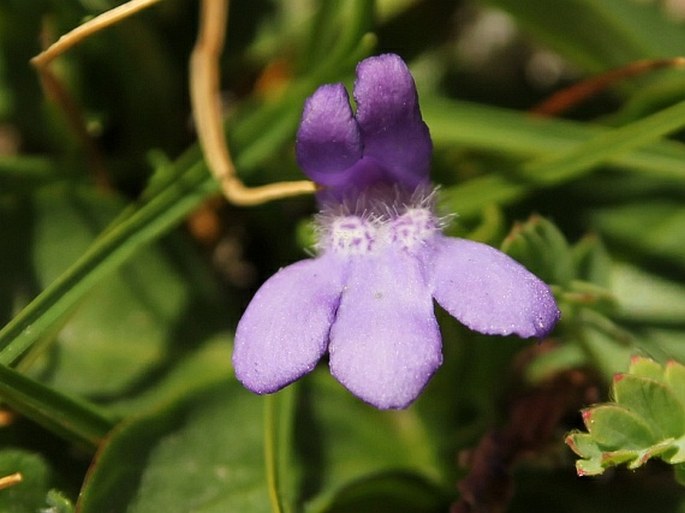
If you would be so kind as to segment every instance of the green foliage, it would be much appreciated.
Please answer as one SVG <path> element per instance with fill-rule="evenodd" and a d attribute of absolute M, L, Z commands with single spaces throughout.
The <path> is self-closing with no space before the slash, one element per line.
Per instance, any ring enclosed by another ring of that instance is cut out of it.
<path fill-rule="evenodd" d="M 663 12 L 650 5 L 638 2 L 625 2 L 621 0 L 605 0 L 599 3 L 588 0 L 570 0 L 552 3 L 541 0 L 488 0 L 493 4 L 501 7 L 512 13 L 526 27 L 565 55 L 592 71 L 597 71 L 620 66 L 639 59 L 679 55 L 685 37 L 680 27 Z M 572 25 L 577 28 L 572 38 L 565 37 Z"/>
<path fill-rule="evenodd" d="M 35 511 L 44 504 L 44 500 L 49 488 L 50 470 L 47 462 L 41 456 L 21 450 L 4 448 L 0 452 L 0 475 L 5 476 L 20 472 L 23 480 L 18 484 L 0 492 L 0 510 L 10 513 L 22 513 Z"/>
<path fill-rule="evenodd" d="M 85 483 L 79 503 L 80 511 L 86 512 L 117 511 L 215 512 L 232 510 L 239 511 L 266 511 L 269 506 L 261 447 L 262 436 L 261 421 L 263 406 L 259 398 L 239 389 L 237 384 L 223 380 L 159 411 L 133 419 L 115 431 L 109 438 L 100 453 L 100 463 Z"/>
<path fill-rule="evenodd" d="M 445 511 L 459 498 L 457 482 L 474 469 L 461 467 L 471 449 L 508 421 L 510 402 L 566 373 L 587 377 L 597 401 L 610 381 L 614 400 L 583 410 L 588 432 L 573 431 L 567 441 L 579 455 L 578 472 L 590 475 L 623 463 L 634 469 L 649 459 L 665 460 L 685 484 L 685 269 L 684 74 L 673 68 L 624 79 L 564 119 L 531 116 L 525 109 L 570 82 L 645 58 L 663 59 L 680 54 L 685 46 L 685 24 L 664 11 L 664 3 L 629 0 L 500 0 L 457 2 L 338 0 L 315 2 L 234 1 L 222 67 L 227 136 L 238 172 L 249 185 L 301 178 L 292 152 L 303 101 L 321 83 L 352 80 L 355 63 L 369 53 L 398 52 L 411 64 L 435 149 L 433 176 L 440 188 L 440 210 L 456 216 L 448 231 L 498 245 L 550 284 L 564 314 L 559 326 L 544 343 L 475 335 L 438 310 L 444 344 L 444 363 L 415 405 L 401 412 L 379 412 L 351 396 L 322 368 L 277 395 L 261 398 L 246 391 L 231 377 L 231 343 L 236 321 L 259 282 L 312 247 L 312 199 L 293 199 L 245 210 L 222 205 L 195 140 L 187 98 L 187 57 L 197 30 L 197 2 L 163 2 L 92 37 L 51 65 L 84 120 L 109 184 L 103 188 L 95 178 L 91 153 L 60 110 L 47 101 L 27 60 L 40 51 L 39 42 L 59 36 L 114 2 L 11 2 L 0 3 L 0 400 L 13 415 L 0 415 L 0 478 L 20 471 L 24 481 L 0 491 L 0 511 L 14 513 L 275 511 L 316 513 Z M 575 479 L 562 455 L 569 410 L 555 426 L 544 426 L 554 441 L 516 461 L 513 502 L 498 502 L 498 472 L 511 466 L 496 455 L 476 462 L 482 479 L 470 498 L 483 510 L 644 511 L 655 504 L 668 512 L 685 508 L 682 492 L 657 470 L 597 482 Z M 218 227 L 205 239 L 184 223 L 201 205 Z M 493 6 L 510 14 L 491 38 L 487 29 Z M 552 67 L 545 80 L 529 79 L 552 51 Z M 466 55 L 474 33 L 478 55 Z"/>
<path fill-rule="evenodd" d="M 409 412 L 383 413 L 370 409 L 353 398 L 338 385 L 333 386 L 324 374 L 317 374 L 298 403 L 278 397 L 286 424 L 264 415 L 264 401 L 245 390 L 236 382 L 225 379 L 229 371 L 224 347 L 224 375 L 215 377 L 213 382 L 148 414 L 133 417 L 115 430 L 100 449 L 99 464 L 86 481 L 79 504 L 82 512 L 102 511 L 109 507 L 119 511 L 228 511 L 265 511 L 269 506 L 269 491 L 266 483 L 262 424 L 276 431 L 278 458 L 277 481 L 281 485 L 277 491 L 288 512 L 303 509 L 310 512 L 344 511 L 358 501 L 377 504 L 396 499 L 396 493 L 410 487 L 410 504 L 429 510 L 442 502 L 434 479 L 437 475 L 429 448 L 422 448 L 423 441 L 413 425 L 420 421 Z M 294 431 L 288 426 L 294 419 L 297 415 Z"/>
<path fill-rule="evenodd" d="M 40 510 L 40 513 L 74 513 L 74 508 L 70 500 L 57 490 L 50 490 L 45 500 L 47 507 Z"/>
<path fill-rule="evenodd" d="M 583 411 L 583 420 L 588 432 L 573 431 L 565 441 L 580 458 L 576 464 L 578 475 L 600 475 L 608 468 L 624 463 L 631 469 L 638 468 L 651 459 L 658 458 L 676 467 L 676 477 L 684 485 L 682 478 L 682 468 L 685 461 L 685 366 L 674 361 L 662 366 L 650 359 L 637 357 L 632 360 L 628 373 L 619 374 L 613 379 L 612 388 L 613 402 L 595 405 Z"/>
<path fill-rule="evenodd" d="M 57 389 L 86 396 L 110 396 L 120 393 L 162 363 L 174 344 L 174 334 L 169 331 L 193 306 L 194 299 L 187 276 L 183 276 L 182 266 L 193 263 L 175 261 L 172 253 L 158 246 L 140 252 L 131 264 L 123 267 L 117 273 L 102 280 L 81 300 L 61 331 L 56 344 L 44 352 L 32 366 L 32 372 Z M 70 190 L 62 188 L 48 188 L 33 195 L 32 209 L 35 251 L 32 264 L 39 287 L 45 288 L 86 251 L 95 238 L 122 209 L 121 203 L 115 198 L 89 190 Z M 182 242 L 176 253 L 188 260 L 193 256 L 192 249 Z M 59 357 L 63 364 L 51 369 L 50 361 Z M 217 296 L 206 290 L 205 304 Z"/>

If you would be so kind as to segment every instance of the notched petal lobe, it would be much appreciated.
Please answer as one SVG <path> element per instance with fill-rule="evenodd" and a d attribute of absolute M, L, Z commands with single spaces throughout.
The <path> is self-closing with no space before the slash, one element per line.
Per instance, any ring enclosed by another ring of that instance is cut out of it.
<path fill-rule="evenodd" d="M 322 185 L 335 185 L 345 177 L 338 175 L 353 165 L 362 157 L 362 145 L 359 127 L 353 115 L 347 92 L 342 84 L 323 85 L 306 101 L 296 140 L 296 152 L 298 163 L 311 179 Z"/>
<path fill-rule="evenodd" d="M 364 144 L 364 155 L 375 159 L 391 172 L 393 180 L 407 188 L 412 189 L 428 181 L 432 151 L 432 145 L 428 129 L 421 117 L 416 88 L 409 69 L 399 56 L 392 54 L 386 54 L 366 59 L 358 65 L 354 93 L 357 109 L 357 118 L 361 131 Z"/>

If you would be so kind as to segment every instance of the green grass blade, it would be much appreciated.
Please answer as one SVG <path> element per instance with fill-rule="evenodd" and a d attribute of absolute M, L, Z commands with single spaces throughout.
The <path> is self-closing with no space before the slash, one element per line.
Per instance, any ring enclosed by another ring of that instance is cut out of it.
<path fill-rule="evenodd" d="M 685 102 L 680 102 L 650 116 L 616 129 L 608 129 L 568 150 L 559 152 L 551 156 L 545 155 L 524 165 L 519 175 L 510 177 L 499 175 L 491 175 L 477 178 L 461 185 L 445 189 L 442 194 L 442 202 L 445 209 L 458 212 L 463 216 L 474 215 L 486 205 L 492 203 L 506 204 L 520 199 L 531 191 L 544 187 L 562 183 L 590 172 L 602 164 L 609 162 L 616 163 L 619 158 L 626 160 L 631 153 L 682 127 L 685 123 Z M 681 161 L 679 169 L 674 166 L 660 171 L 651 170 L 651 176 L 685 179 L 685 171 Z M 645 171 L 643 167 L 633 169 Z M 673 150 L 676 146 L 671 145 L 669 149 Z"/>
<path fill-rule="evenodd" d="M 548 118 L 536 117 L 523 112 L 460 101 L 428 98 L 422 102 L 422 112 L 431 132 L 432 139 L 437 148 L 458 145 L 493 152 L 498 152 L 531 159 L 555 156 L 614 130 L 600 125 Z M 627 152 L 609 156 L 607 162 L 615 166 L 647 173 L 656 177 L 685 179 L 685 145 L 674 141 L 657 141 L 642 147 L 637 147 Z"/>
<path fill-rule="evenodd" d="M 95 448 L 113 426 L 113 423 L 86 402 L 71 398 L 53 390 L 3 365 L 0 365 L 0 397 L 15 410 L 50 430 L 69 440 Z"/>
<path fill-rule="evenodd" d="M 646 3 L 621 0 L 558 0 L 551 2 L 547 0 L 489 0 L 490 3 L 507 11 L 515 17 L 518 23 L 537 37 L 565 56 L 589 70 L 595 72 L 623 65 L 639 59 L 680 55 L 685 42 L 685 34 L 678 25 L 667 19 L 657 2 Z"/>
<path fill-rule="evenodd" d="M 592 170 L 595 166 L 607 162 L 612 158 L 648 144 L 677 130 L 685 125 L 685 100 L 665 109 L 654 114 L 619 128 L 613 129 L 567 152 L 555 157 L 535 161 L 525 166 L 524 175 L 545 184 L 554 184 L 574 178 Z M 681 168 L 678 178 L 685 178 L 685 169 Z"/>

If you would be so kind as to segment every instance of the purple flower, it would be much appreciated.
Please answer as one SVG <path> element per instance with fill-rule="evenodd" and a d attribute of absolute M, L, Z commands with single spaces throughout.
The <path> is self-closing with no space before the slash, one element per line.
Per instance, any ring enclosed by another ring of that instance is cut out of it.
<path fill-rule="evenodd" d="M 233 362 L 237 378 L 249 389 L 259 394 L 275 392 L 312 370 L 327 352 L 332 375 L 355 395 L 378 408 L 404 408 L 414 401 L 442 362 L 441 339 L 432 299 L 471 329 L 487 334 L 543 337 L 551 331 L 560 315 L 549 287 L 508 256 L 484 244 L 442 235 L 442 221 L 434 211 L 428 176 L 432 148 L 428 131 L 421 118 L 414 82 L 404 62 L 397 55 L 384 55 L 363 60 L 358 66 L 355 87 L 356 115 L 352 112 L 345 88 L 340 84 L 322 86 L 307 101 L 298 133 L 297 160 L 306 173 L 325 188 L 320 196 L 322 211 L 318 219 L 318 256 L 281 269 L 259 289 L 237 326 Z"/>

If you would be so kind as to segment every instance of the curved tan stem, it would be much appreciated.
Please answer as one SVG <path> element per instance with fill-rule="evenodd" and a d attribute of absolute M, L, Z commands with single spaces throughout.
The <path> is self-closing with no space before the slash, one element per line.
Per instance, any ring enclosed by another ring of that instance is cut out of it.
<path fill-rule="evenodd" d="M 103 158 L 96 143 L 90 135 L 86 125 L 86 121 L 80 106 L 72 97 L 56 75 L 50 70 L 49 66 L 52 61 L 91 35 L 135 13 L 162 0 L 132 0 L 128 2 L 99 15 L 63 35 L 45 50 L 31 59 L 31 63 L 36 69 L 47 97 L 53 101 L 60 107 L 73 131 L 84 147 L 89 163 L 89 167 L 94 175 L 96 183 L 103 188 L 109 188 L 110 181 Z"/>
<path fill-rule="evenodd" d="M 31 59 L 31 63 L 35 66 L 40 69 L 46 66 L 57 57 L 91 35 L 135 13 L 153 5 L 162 0 L 132 0 L 103 13 L 92 19 L 80 25 L 66 34 L 62 35 L 58 40 L 43 52 Z"/>
<path fill-rule="evenodd" d="M 219 67 L 219 60 L 224 43 L 226 25 L 228 17 L 228 0 L 202 0 L 198 37 L 190 59 L 190 90 L 192 107 L 200 144 L 203 150 L 207 164 L 212 174 L 219 183 L 226 199 L 233 204 L 246 206 L 259 204 L 281 198 L 312 193 L 316 190 L 314 183 L 309 181 L 282 182 L 251 188 L 244 185 L 237 176 L 225 138 L 221 114 Z"/>

